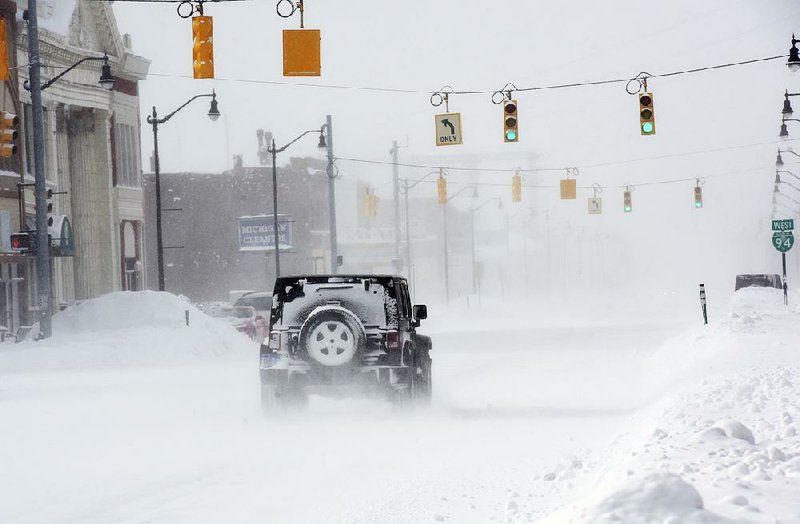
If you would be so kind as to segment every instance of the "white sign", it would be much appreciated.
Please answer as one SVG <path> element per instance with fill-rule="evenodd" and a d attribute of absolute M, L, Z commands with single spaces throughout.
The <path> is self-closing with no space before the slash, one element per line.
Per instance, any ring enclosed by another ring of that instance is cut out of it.
<path fill-rule="evenodd" d="M 598 215 L 602 214 L 602 199 L 595 197 L 593 198 L 588 198 L 588 214 L 593 215 Z"/>
<path fill-rule="evenodd" d="M 436 146 L 454 145 L 458 145 L 462 144 L 461 113 L 445 113 L 435 115 L 436 133 Z"/>

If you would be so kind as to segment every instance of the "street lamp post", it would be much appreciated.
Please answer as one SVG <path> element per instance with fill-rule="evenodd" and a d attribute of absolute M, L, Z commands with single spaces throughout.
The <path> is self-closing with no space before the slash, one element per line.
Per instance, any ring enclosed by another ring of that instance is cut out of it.
<path fill-rule="evenodd" d="M 276 161 L 277 154 L 284 151 L 293 144 L 305 136 L 311 133 L 320 133 L 320 147 L 326 147 L 324 136 L 325 125 L 318 129 L 307 130 L 285 145 L 277 149 L 274 137 L 271 143 L 266 150 L 272 155 L 272 186 L 273 208 L 273 241 L 275 261 L 275 270 L 276 278 L 281 275 L 280 268 L 279 245 L 278 214 L 277 174 Z"/>
<path fill-rule="evenodd" d="M 147 116 L 147 122 L 152 125 L 154 141 L 154 163 L 155 185 L 156 215 L 156 231 L 157 253 L 158 281 L 158 291 L 164 291 L 165 287 L 163 254 L 162 212 L 160 176 L 160 162 L 158 146 L 158 126 L 168 121 L 173 116 L 193 101 L 199 98 L 208 97 L 212 99 L 210 105 L 208 116 L 212 121 L 216 121 L 220 115 L 218 108 L 215 91 L 211 91 L 213 93 L 196 95 L 163 118 L 158 118 L 157 110 L 154 105 L 152 115 Z"/>
<path fill-rule="evenodd" d="M 447 205 L 451 200 L 471 187 L 475 186 L 465 186 L 454 194 L 446 199 L 442 205 L 443 213 L 443 240 L 444 262 L 445 290 L 446 302 L 449 302 L 449 265 L 448 244 L 447 240 L 448 236 L 447 215 Z"/>
<path fill-rule="evenodd" d="M 498 208 L 502 208 L 502 199 L 497 196 L 491 198 L 479 205 L 474 206 L 470 209 L 471 221 L 471 228 L 472 274 L 473 294 L 478 293 L 480 299 L 479 287 L 477 283 L 478 279 L 476 268 L 476 256 L 475 233 L 475 214 L 479 209 L 496 200 L 498 203 Z M 477 197 L 477 190 L 472 197 L 474 201 Z"/>
<path fill-rule="evenodd" d="M 430 176 L 439 173 L 438 171 L 432 171 L 421 178 L 416 180 L 411 184 L 409 184 L 409 179 L 402 179 L 402 189 L 400 189 L 404 196 L 405 218 L 406 255 L 408 276 L 412 281 L 412 287 L 413 289 L 414 276 L 412 273 L 412 261 L 410 235 L 409 202 L 409 190 L 415 187 Z"/>
<path fill-rule="evenodd" d="M 38 296 L 35 306 L 38 311 L 39 331 L 39 338 L 49 338 L 52 334 L 52 304 L 51 267 L 46 196 L 47 188 L 46 174 L 44 170 L 44 123 L 42 101 L 42 91 L 70 71 L 82 63 L 93 60 L 104 60 L 100 82 L 101 87 L 110 90 L 113 86 L 113 79 L 107 57 L 88 57 L 79 61 L 52 79 L 42 84 L 41 80 L 37 6 L 36 0 L 28 0 L 27 7 L 24 16 L 28 23 L 28 50 L 29 80 L 22 85 L 30 91 L 32 115 L 35 207 L 35 229 L 36 277 Z"/>

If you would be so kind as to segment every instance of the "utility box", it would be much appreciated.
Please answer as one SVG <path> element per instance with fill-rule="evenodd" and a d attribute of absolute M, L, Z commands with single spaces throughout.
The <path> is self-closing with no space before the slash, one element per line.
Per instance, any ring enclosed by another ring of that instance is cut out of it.
<path fill-rule="evenodd" d="M 320 45 L 321 41 L 320 30 L 316 29 L 288 29 L 283 31 L 283 76 L 299 76 L 304 77 L 321 75 Z"/>

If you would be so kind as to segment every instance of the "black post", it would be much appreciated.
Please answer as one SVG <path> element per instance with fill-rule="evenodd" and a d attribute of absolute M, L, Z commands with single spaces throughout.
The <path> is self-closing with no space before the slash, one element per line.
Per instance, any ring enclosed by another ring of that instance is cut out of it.
<path fill-rule="evenodd" d="M 29 69 L 32 116 L 35 193 L 35 222 L 36 236 L 35 240 L 36 258 L 36 275 L 38 295 L 34 304 L 38 311 L 40 338 L 48 338 L 52 335 L 51 314 L 51 267 L 46 195 L 46 174 L 44 170 L 44 129 L 43 110 L 41 98 L 41 81 L 40 74 L 41 68 L 39 46 L 37 7 L 36 0 L 28 0 L 28 41 Z"/>
<path fill-rule="evenodd" d="M 160 166 L 158 146 L 158 119 L 156 109 L 154 105 L 151 120 L 154 138 L 154 164 L 155 186 L 156 214 L 156 228 L 158 287 L 158 291 L 165 291 L 165 285 L 163 255 L 162 207 L 161 195 L 160 172 Z"/>
<path fill-rule="evenodd" d="M 277 183 L 276 160 L 277 151 L 274 138 L 273 137 L 272 146 L 272 172 L 273 194 L 273 216 L 274 238 L 275 264 L 275 270 L 276 280 L 280 275 L 279 244 L 278 217 L 278 212 Z"/>
<path fill-rule="evenodd" d="M 704 284 L 700 284 L 700 298 L 702 311 L 704 320 L 704 324 L 708 324 L 707 310 L 706 299 L 706 294 Z"/>
<path fill-rule="evenodd" d="M 784 301 L 785 305 L 788 305 L 788 287 L 786 279 L 787 278 L 786 257 L 786 253 L 782 251 L 782 259 L 783 279 L 783 283 Z"/>

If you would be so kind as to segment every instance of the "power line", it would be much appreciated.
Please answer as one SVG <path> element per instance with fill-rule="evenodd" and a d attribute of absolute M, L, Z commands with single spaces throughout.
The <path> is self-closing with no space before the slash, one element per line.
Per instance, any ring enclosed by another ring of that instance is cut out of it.
<path fill-rule="evenodd" d="M 699 175 L 685 178 L 646 182 L 635 184 L 614 185 L 604 186 L 597 184 L 603 189 L 623 189 L 629 187 L 636 187 L 673 184 L 677 183 L 690 182 L 712 178 L 726 177 L 763 171 L 762 167 L 731 171 L 707 175 Z M 450 183 L 455 186 L 499 187 L 511 187 L 511 183 L 493 182 L 462 182 L 456 181 Z M 559 185 L 522 184 L 522 188 L 545 189 L 560 189 Z M 409 182 L 436 184 L 437 180 L 429 180 L 420 179 L 416 180 L 409 180 Z M 579 189 L 584 189 L 591 190 L 597 186 L 592 185 L 588 186 L 575 186 Z"/>
<path fill-rule="evenodd" d="M 787 139 L 779 142 L 762 142 L 729 146 L 717 148 L 654 156 L 644 157 L 590 164 L 559 167 L 527 168 L 500 168 L 492 167 L 484 168 L 460 166 L 431 165 L 425 164 L 397 163 L 398 166 L 419 169 L 429 169 L 434 170 L 443 169 L 449 171 L 514 173 L 561 172 L 571 168 L 586 169 L 626 164 L 645 161 L 679 157 L 686 157 L 700 154 L 711 153 L 771 145 L 779 145 L 786 142 L 800 140 L 800 138 Z M 376 165 L 393 165 L 393 162 L 387 161 L 364 159 L 348 157 L 337 157 L 336 160 Z"/>
<path fill-rule="evenodd" d="M 297 87 L 305 87 L 325 89 L 353 90 L 412 94 L 444 94 L 444 92 L 413 89 L 394 88 L 367 86 L 354 86 L 330 84 L 319 84 L 303 82 L 299 83 L 274 80 L 266 80 L 239 78 L 219 78 L 215 79 L 221 81 Z M 777 55 L 768 57 L 721 64 L 660 74 L 645 75 L 649 78 L 664 78 L 697 73 L 753 64 L 787 58 L 789 55 Z M 553 90 L 577 87 L 593 86 L 620 83 L 627 83 L 637 79 L 625 78 L 573 83 L 567 83 L 544 86 L 534 86 L 511 89 L 516 92 L 525 92 L 545 90 Z M 496 91 L 480 90 L 453 90 L 446 93 L 450 95 L 483 95 L 496 93 Z M 177 75 L 161 73 L 149 73 L 149 76 L 168 78 L 183 78 L 190 79 L 194 77 L 187 75 Z M 147 2 L 174 1 L 176 0 L 122 0 L 126 1 L 142 1 Z M 222 0 L 226 1 L 249 1 L 247 0 Z"/>

